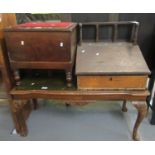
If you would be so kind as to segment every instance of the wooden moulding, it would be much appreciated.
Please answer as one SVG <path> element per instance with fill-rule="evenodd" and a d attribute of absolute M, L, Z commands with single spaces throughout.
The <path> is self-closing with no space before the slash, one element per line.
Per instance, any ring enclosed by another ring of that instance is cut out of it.
<path fill-rule="evenodd" d="M 14 90 L 10 91 L 10 95 L 11 95 L 13 99 L 31 99 L 36 98 L 51 99 L 55 100 L 72 101 L 78 101 L 83 100 L 81 101 L 86 101 L 91 100 L 89 101 L 96 100 L 130 100 L 145 101 L 147 96 L 149 95 L 149 92 L 147 90 L 131 91 L 117 91 L 119 90 L 113 91 L 87 91 L 81 90 L 83 91 L 75 90 L 20 90 L 12 89 Z"/>
<path fill-rule="evenodd" d="M 129 76 L 97 76 L 88 76 L 82 75 L 84 76 L 79 76 L 77 77 L 78 89 L 145 89 L 146 87 L 147 80 L 147 76 Z"/>
<path fill-rule="evenodd" d="M 57 62 L 41 61 L 37 61 L 39 62 L 33 61 L 25 61 L 19 62 L 15 61 L 11 61 L 11 65 L 12 65 L 14 69 L 25 69 L 27 68 L 32 69 L 36 68 L 34 69 L 56 69 L 54 68 L 60 69 L 64 69 L 71 68 L 73 63 L 72 61 L 66 62 Z"/>

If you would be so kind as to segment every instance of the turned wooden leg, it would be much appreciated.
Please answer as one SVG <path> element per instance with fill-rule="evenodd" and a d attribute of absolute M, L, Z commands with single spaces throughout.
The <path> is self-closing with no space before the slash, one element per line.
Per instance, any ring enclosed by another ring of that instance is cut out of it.
<path fill-rule="evenodd" d="M 28 117 L 31 111 L 31 106 L 29 101 L 27 100 L 12 100 L 11 106 L 12 112 L 13 117 L 15 126 L 17 133 L 21 135 L 22 136 L 27 136 L 28 132 L 26 121 L 26 120 Z"/>
<path fill-rule="evenodd" d="M 33 105 L 33 109 L 36 110 L 39 108 L 39 107 L 37 99 L 32 99 Z"/>
<path fill-rule="evenodd" d="M 123 112 L 127 112 L 128 110 L 126 104 L 126 102 L 128 101 L 124 100 L 122 106 L 122 110 Z"/>
<path fill-rule="evenodd" d="M 67 87 L 71 87 L 72 85 L 72 72 L 70 71 L 66 71 L 66 75 Z"/>
<path fill-rule="evenodd" d="M 18 70 L 14 70 L 14 78 L 16 82 L 16 85 L 20 85 L 20 75 Z"/>
<path fill-rule="evenodd" d="M 133 135 L 133 140 L 140 140 L 139 136 L 138 135 L 138 129 L 140 125 L 140 124 L 144 118 L 147 112 L 147 106 L 146 102 L 133 102 L 134 107 L 137 109 L 138 113 L 137 119 L 134 126 L 133 130 L 133 134 L 132 137 Z"/>

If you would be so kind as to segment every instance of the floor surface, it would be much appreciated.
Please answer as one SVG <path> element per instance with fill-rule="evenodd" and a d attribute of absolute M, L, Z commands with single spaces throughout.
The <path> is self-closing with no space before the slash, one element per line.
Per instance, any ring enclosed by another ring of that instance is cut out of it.
<path fill-rule="evenodd" d="M 40 100 L 39 102 L 40 108 L 37 110 L 32 112 L 29 118 L 27 124 L 28 122 L 29 133 L 27 137 L 21 137 L 18 135 L 11 134 L 13 127 L 12 119 L 11 118 L 9 108 L 7 105 L 0 105 L 0 141 L 25 141 L 29 140 L 40 141 L 44 140 L 47 141 L 81 141 L 85 140 L 92 141 L 131 141 L 131 135 L 133 126 L 136 119 L 137 113 L 136 109 L 132 106 L 131 101 L 127 103 L 128 108 L 128 112 L 124 113 L 121 110 L 121 106 L 122 102 L 106 101 L 102 101 L 94 103 L 89 104 L 84 106 L 76 106 L 66 107 L 63 103 L 59 102 Z M 155 140 L 155 126 L 149 124 L 150 119 L 151 111 L 143 121 L 140 127 L 139 133 L 142 140 L 148 141 L 149 140 Z"/>

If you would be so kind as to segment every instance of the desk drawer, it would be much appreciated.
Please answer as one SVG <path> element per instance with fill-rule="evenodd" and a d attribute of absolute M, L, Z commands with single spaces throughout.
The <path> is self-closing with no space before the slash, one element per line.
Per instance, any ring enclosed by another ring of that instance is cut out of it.
<path fill-rule="evenodd" d="M 120 75 L 122 76 L 78 76 L 77 79 L 78 89 L 145 89 L 146 87 L 147 80 L 147 76 L 144 75 L 140 76 L 124 76 Z"/>

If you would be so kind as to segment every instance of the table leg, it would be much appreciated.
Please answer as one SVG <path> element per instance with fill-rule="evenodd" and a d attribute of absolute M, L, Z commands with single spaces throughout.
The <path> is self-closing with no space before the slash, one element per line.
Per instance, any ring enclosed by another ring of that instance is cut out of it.
<path fill-rule="evenodd" d="M 68 107 L 74 105 L 79 106 L 83 106 L 88 104 L 92 102 L 93 101 L 87 100 L 89 101 L 85 100 L 86 101 L 80 100 L 75 100 L 77 101 L 73 100 L 72 100 L 65 102 L 66 107 Z M 95 102 L 95 101 L 94 100 L 94 102 Z"/>
<path fill-rule="evenodd" d="M 39 107 L 37 99 L 32 99 L 33 105 L 34 110 L 37 110 Z"/>
<path fill-rule="evenodd" d="M 65 102 L 65 106 L 68 107 L 72 106 L 71 105 L 69 102 Z"/>
<path fill-rule="evenodd" d="M 18 70 L 14 70 L 14 78 L 16 82 L 16 85 L 20 85 L 20 75 Z"/>
<path fill-rule="evenodd" d="M 26 121 L 31 111 L 31 105 L 29 101 L 27 100 L 12 100 L 11 104 L 12 108 L 12 113 L 14 121 L 15 126 L 17 133 L 21 135 L 22 136 L 27 136 L 28 132 Z"/>
<path fill-rule="evenodd" d="M 128 101 L 124 100 L 122 106 L 122 110 L 123 112 L 127 112 L 128 110 L 126 104 L 126 102 Z"/>
<path fill-rule="evenodd" d="M 72 72 L 70 71 L 66 71 L 66 75 L 67 87 L 71 87 L 72 85 Z"/>
<path fill-rule="evenodd" d="M 133 130 L 133 136 L 132 134 L 133 140 L 140 140 L 139 136 L 138 135 L 138 129 L 142 121 L 146 115 L 147 111 L 147 106 L 146 102 L 133 102 L 134 107 L 137 109 L 138 113 L 137 117 Z"/>

